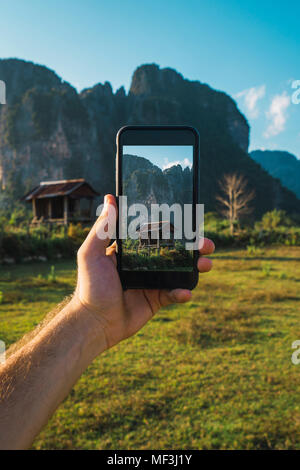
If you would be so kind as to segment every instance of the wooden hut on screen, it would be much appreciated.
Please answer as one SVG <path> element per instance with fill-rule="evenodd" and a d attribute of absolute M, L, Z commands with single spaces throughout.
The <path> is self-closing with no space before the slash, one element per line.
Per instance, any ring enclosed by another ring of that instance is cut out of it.
<path fill-rule="evenodd" d="M 95 197 L 99 195 L 83 178 L 77 179 L 42 182 L 36 187 L 23 197 L 24 201 L 32 203 L 33 217 L 32 224 L 37 225 L 45 223 L 52 224 L 62 224 L 66 225 L 71 222 L 90 223 L 93 219 L 93 201 Z"/>
<path fill-rule="evenodd" d="M 174 247 L 174 225 L 167 221 L 161 221 L 159 222 L 145 223 L 140 226 L 137 230 L 139 237 L 139 249 L 144 248 L 155 248 L 158 250 L 162 247 Z M 165 238 L 165 233 L 169 234 L 168 238 Z"/>

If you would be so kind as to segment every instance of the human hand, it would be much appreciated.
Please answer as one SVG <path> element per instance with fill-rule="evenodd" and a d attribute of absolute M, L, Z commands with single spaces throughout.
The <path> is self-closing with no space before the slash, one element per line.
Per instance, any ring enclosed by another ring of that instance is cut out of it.
<path fill-rule="evenodd" d="M 191 299 L 191 291 L 184 289 L 177 289 L 169 291 L 156 289 L 152 290 L 131 290 L 123 291 L 116 265 L 115 244 L 109 246 L 109 237 L 104 240 L 98 237 L 99 230 L 104 230 L 107 221 L 109 206 L 113 205 L 117 214 L 117 208 L 114 196 L 107 195 L 102 213 L 94 225 L 78 252 L 78 278 L 77 285 L 74 295 L 74 301 L 80 304 L 86 311 L 91 313 L 98 320 L 100 332 L 105 333 L 106 343 L 106 348 L 109 348 L 140 330 L 154 315 L 160 308 L 175 303 L 185 303 Z M 214 253 L 214 243 L 208 239 L 204 239 L 198 262 L 199 272 L 209 272 L 212 266 L 211 260 L 202 256 Z"/>

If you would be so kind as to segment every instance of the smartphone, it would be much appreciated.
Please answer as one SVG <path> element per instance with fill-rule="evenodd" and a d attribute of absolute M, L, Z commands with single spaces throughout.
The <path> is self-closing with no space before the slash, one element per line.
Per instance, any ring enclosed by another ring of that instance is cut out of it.
<path fill-rule="evenodd" d="M 116 192 L 119 209 L 119 219 L 116 232 L 118 269 L 123 288 L 166 289 L 183 288 L 192 289 L 197 285 L 198 279 L 197 261 L 199 249 L 195 249 L 196 229 L 196 207 L 198 203 L 199 185 L 199 134 L 195 128 L 187 126 L 124 126 L 117 134 L 116 177 Z"/>

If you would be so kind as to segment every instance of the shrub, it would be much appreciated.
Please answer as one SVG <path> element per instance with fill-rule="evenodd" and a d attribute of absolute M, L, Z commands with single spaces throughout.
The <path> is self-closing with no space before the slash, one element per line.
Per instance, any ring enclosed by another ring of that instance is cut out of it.
<path fill-rule="evenodd" d="M 83 228 L 81 224 L 80 223 L 76 224 L 71 223 L 68 228 L 68 232 L 67 233 L 68 237 L 78 242 L 83 243 L 84 240 L 89 232 L 90 229 L 88 228 Z"/>
<path fill-rule="evenodd" d="M 56 277 L 55 266 L 52 265 L 50 271 L 49 275 L 48 276 L 48 281 L 51 282 L 56 282 Z"/>
<path fill-rule="evenodd" d="M 272 269 L 270 264 L 268 263 L 266 263 L 262 265 L 262 271 L 265 277 L 269 277 L 270 276 L 271 270 Z"/>
<path fill-rule="evenodd" d="M 264 229 L 267 230 L 272 230 L 277 228 L 281 226 L 287 226 L 285 227 L 291 226 L 291 219 L 287 216 L 285 211 L 281 210 L 274 209 L 273 211 L 266 212 L 263 216 L 261 221 L 259 225 Z"/>
<path fill-rule="evenodd" d="M 73 239 L 67 236 L 55 235 L 48 236 L 42 231 L 35 231 L 29 234 L 23 231 L 15 232 L 17 231 L 0 232 L 0 261 L 6 258 L 12 258 L 18 262 L 25 258 L 34 257 L 32 258 L 45 257 L 48 259 L 54 259 L 58 257 L 70 258 L 75 256 L 78 249 L 81 244 L 81 240 L 77 239 Z"/>

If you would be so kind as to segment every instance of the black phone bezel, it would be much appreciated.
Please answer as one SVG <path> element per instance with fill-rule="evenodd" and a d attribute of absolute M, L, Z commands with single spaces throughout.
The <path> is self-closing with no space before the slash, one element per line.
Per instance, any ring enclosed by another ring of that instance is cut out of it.
<path fill-rule="evenodd" d="M 184 141 L 188 142 L 191 137 L 187 138 L 187 135 L 191 133 L 193 136 L 193 211 L 193 229 L 195 232 L 196 218 L 196 205 L 199 201 L 199 178 L 200 140 L 198 131 L 191 126 L 137 126 L 131 125 L 122 127 L 117 134 L 116 142 L 117 146 L 116 161 L 116 188 L 117 202 L 119 196 L 122 195 L 122 145 L 145 145 L 141 131 L 148 133 L 165 133 L 164 137 L 160 137 L 161 141 L 168 142 L 166 131 L 172 131 L 172 139 L 168 145 L 183 145 Z M 179 288 L 192 289 L 198 284 L 198 275 L 197 262 L 199 254 L 197 249 L 193 253 L 193 271 L 136 271 L 122 270 L 122 240 L 119 239 L 119 228 L 117 223 L 116 237 L 117 243 L 117 265 L 122 285 L 124 289 L 170 289 Z M 126 143 L 124 144 L 124 134 L 127 134 Z"/>

